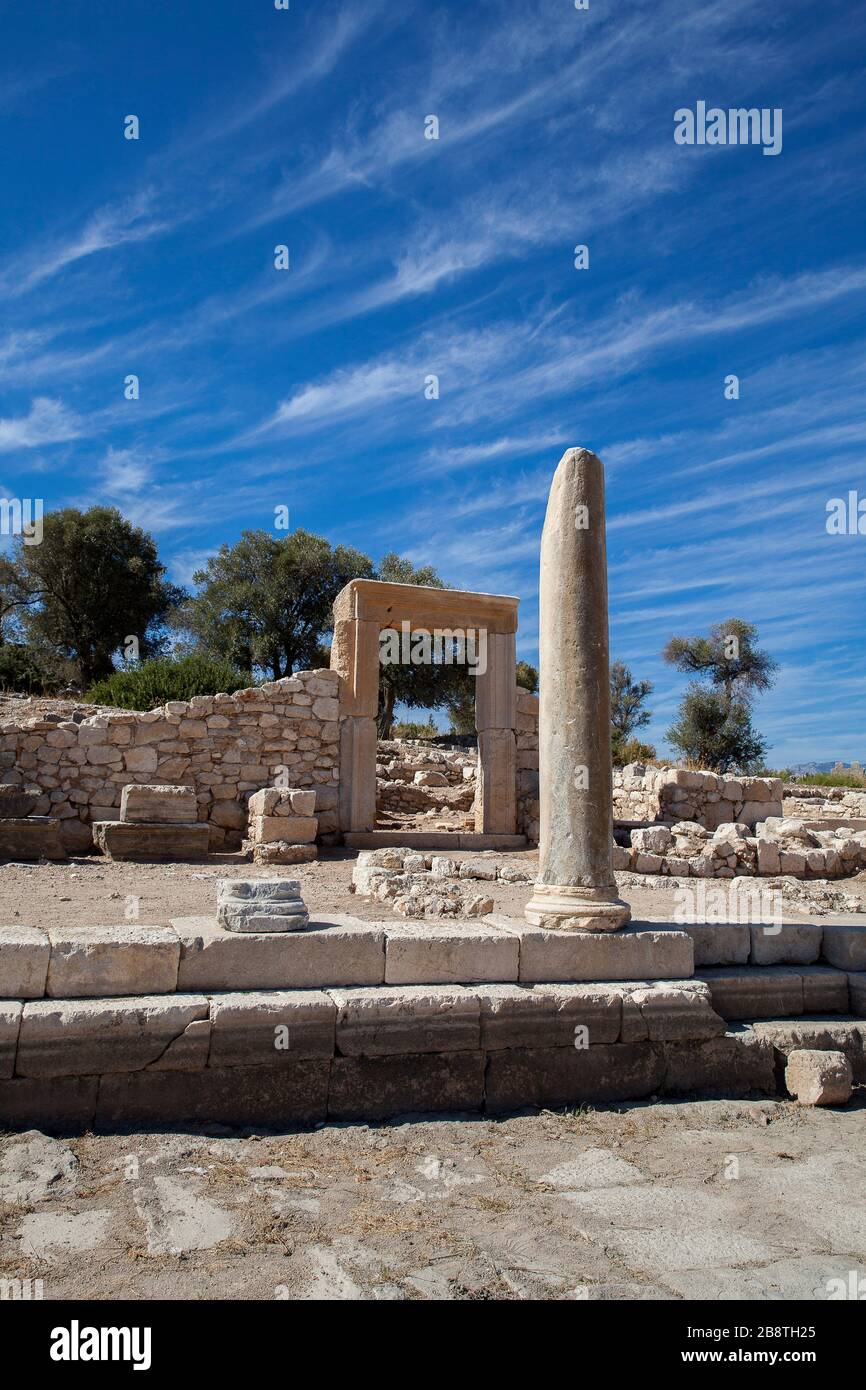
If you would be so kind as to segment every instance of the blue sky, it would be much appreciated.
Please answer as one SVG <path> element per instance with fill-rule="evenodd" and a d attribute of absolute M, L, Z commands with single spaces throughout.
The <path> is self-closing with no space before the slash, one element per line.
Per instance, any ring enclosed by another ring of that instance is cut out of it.
<path fill-rule="evenodd" d="M 773 763 L 866 756 L 864 638 L 866 536 L 828 536 L 826 501 L 866 487 L 866 257 L 864 223 L 866 13 L 846 0 L 707 3 L 545 0 L 414 3 L 410 0 L 295 0 L 282 12 L 269 0 L 3 0 L 0 4 L 0 484 L 3 496 L 42 497 L 46 507 L 111 503 L 155 534 L 172 577 L 182 582 L 223 541 L 273 523 L 275 506 L 288 505 L 292 522 L 379 556 L 390 548 L 435 566 L 451 584 L 520 596 L 520 655 L 536 659 L 538 546 L 549 479 L 565 446 L 586 445 L 607 467 L 612 652 L 656 685 L 649 735 L 661 749 L 685 681 L 659 660 L 666 639 L 735 615 L 754 621 L 782 671 L 757 711 Z M 708 105 L 783 109 L 783 150 L 773 158 L 753 146 L 679 146 L 673 141 L 675 109 Z M 140 400 L 124 400 L 124 377 L 140 376 Z M 590 246 L 589 270 L 574 269 L 574 245 Z M 290 270 L 274 269 L 275 245 L 289 246 Z M 138 115 L 140 139 L 124 139 L 124 117 Z M 740 399 L 724 399 L 727 375 L 740 377 Z M 440 377 L 439 400 L 424 398 L 427 375 Z M 439 140 L 424 139 L 427 116 L 439 118 Z"/>

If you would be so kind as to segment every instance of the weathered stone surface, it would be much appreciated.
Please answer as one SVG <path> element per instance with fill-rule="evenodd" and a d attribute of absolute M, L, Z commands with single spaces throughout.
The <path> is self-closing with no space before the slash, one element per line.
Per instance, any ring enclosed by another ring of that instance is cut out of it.
<path fill-rule="evenodd" d="M 710 965 L 744 964 L 748 962 L 750 950 L 750 929 L 748 925 L 736 923 L 696 923 L 683 925 L 683 929 L 691 938 L 694 945 L 694 959 L 695 967 Z"/>
<path fill-rule="evenodd" d="M 781 926 L 751 925 L 751 963 L 757 965 L 790 964 L 809 964 L 816 961 L 821 951 L 823 929 L 820 925 L 804 924 L 782 924 Z"/>
<path fill-rule="evenodd" d="M 546 982 L 579 982 L 689 978 L 693 973 L 693 947 L 691 937 L 683 930 L 668 930 L 648 924 L 634 924 L 616 934 L 591 932 L 579 933 L 550 932 L 527 926 L 516 925 L 514 929 L 520 941 L 520 979 L 523 983 Z"/>
<path fill-rule="evenodd" d="M 52 948 L 44 993 L 53 998 L 91 998 L 140 994 L 160 994 L 176 990 L 181 943 L 170 927 L 124 924 L 110 927 L 89 927 L 49 928 L 48 937 Z"/>
<path fill-rule="evenodd" d="M 280 1067 L 208 1067 L 198 1072 L 159 1072 L 151 1070 L 123 1075 L 107 1075 L 100 1078 L 95 1125 L 98 1129 L 111 1129 L 119 1125 L 150 1126 L 169 1121 L 207 1121 L 236 1126 L 270 1126 L 311 1125 L 325 1120 L 331 1060 L 311 1058 L 291 1061 Z"/>
<path fill-rule="evenodd" d="M 0 999 L 23 999 L 40 998 L 44 994 L 50 954 L 49 939 L 45 933 L 32 926 L 0 926 Z"/>
<path fill-rule="evenodd" d="M 845 972 L 829 967 L 817 965 L 799 967 L 803 985 L 803 1011 L 808 1014 L 833 1013 L 847 1013 L 849 1008 L 848 977 Z"/>
<path fill-rule="evenodd" d="M 32 861 L 43 859 L 58 861 L 66 860 L 67 854 L 60 835 L 60 822 L 59 818 L 31 816 L 25 819 L 0 819 L 0 859 Z"/>
<path fill-rule="evenodd" d="M 475 683 L 476 703 L 476 727 L 479 733 L 492 729 L 514 730 L 517 723 L 516 640 L 514 633 L 507 634 L 489 633 L 487 637 L 486 670 L 477 674 Z"/>
<path fill-rule="evenodd" d="M 659 983 L 643 988 L 630 988 L 627 996 L 639 1012 L 649 1040 L 659 1042 L 683 1039 L 703 1039 L 718 1036 L 725 1032 L 725 1021 L 713 1010 L 709 988 L 701 981 L 684 981 L 668 984 Z"/>
<path fill-rule="evenodd" d="M 16 1051 L 23 1006 L 22 1002 L 11 1000 L 0 1000 L 0 1078 L 11 1078 L 14 1072 Z"/>
<path fill-rule="evenodd" d="M 207 857 L 210 835 L 208 823 L 149 824 L 142 822 L 107 821 L 93 823 L 93 839 L 95 846 L 112 859 L 181 861 L 201 859 Z"/>
<path fill-rule="evenodd" d="M 797 1049 L 789 1053 L 785 1073 L 785 1084 L 790 1094 L 803 1105 L 839 1105 L 847 1103 L 852 1093 L 852 1067 L 846 1056 L 841 1051 Z"/>
<path fill-rule="evenodd" d="M 512 729 L 489 728 L 478 733 L 479 756 L 475 805 L 475 827 L 477 832 L 514 834 L 516 829 L 516 740 Z"/>
<path fill-rule="evenodd" d="M 217 919 L 222 926 L 233 932 L 248 933 L 282 932 L 301 930 L 308 926 L 309 918 L 306 907 L 300 895 L 299 881 L 284 878 L 219 880 L 217 887 Z"/>
<path fill-rule="evenodd" d="M 74 1129 L 88 1129 L 92 1127 L 100 1078 L 93 1076 L 62 1076 L 50 1078 L 41 1077 L 35 1078 L 15 1077 L 9 1080 L 0 1080 L 0 1125 L 12 1128 L 35 1126 L 47 1133 L 65 1133 Z"/>
<path fill-rule="evenodd" d="M 208 1019 L 208 1000 L 203 996 L 150 996 L 111 999 L 43 1000 L 25 1003 L 18 1043 L 16 1074 L 27 1077 L 50 1077 L 136 1071 L 162 1061 L 165 1066 L 167 1052 L 193 1022 Z M 191 1065 L 204 1066 L 207 1058 L 207 1037 L 197 1032 L 195 1048 L 182 1045 L 178 1050 L 178 1064 L 187 1070 Z"/>
<path fill-rule="evenodd" d="M 851 1012 L 857 1017 L 866 1018 L 866 974 L 851 972 L 847 976 Z"/>
<path fill-rule="evenodd" d="M 473 990 L 480 1003 L 481 1045 L 486 1051 L 508 1048 L 545 1048 L 574 1046 L 578 1039 L 577 1028 L 585 1030 L 584 1038 L 589 1046 L 615 1042 L 619 1039 L 622 1009 L 622 992 L 614 986 L 586 984 L 540 984 L 532 986 L 515 984 L 474 985 Z"/>
<path fill-rule="evenodd" d="M 714 1010 L 726 1020 L 753 1019 L 791 1016 L 803 1013 L 803 974 L 791 968 L 742 966 L 736 967 L 702 968 L 698 976 L 709 985 Z"/>
<path fill-rule="evenodd" d="M 31 814 L 39 798 L 40 789 L 29 789 L 19 785 L 2 783 L 0 787 L 0 820 L 27 818 Z"/>
<path fill-rule="evenodd" d="M 486 1093 L 488 1110 L 499 1111 L 522 1108 L 527 1105 L 554 1106 L 641 1098 L 656 1092 L 664 1079 L 665 1065 L 660 1051 L 647 1041 L 594 1046 L 582 1050 L 573 1047 L 510 1049 L 491 1052 L 487 1058 Z"/>
<path fill-rule="evenodd" d="M 569 449 L 561 459 L 552 481 L 541 542 L 539 647 L 541 674 L 539 717 L 540 831 L 538 880 L 525 916 L 532 924 L 550 929 L 614 931 L 630 920 L 630 910 L 618 897 L 611 861 L 612 819 L 607 577 L 603 469 L 598 457 L 584 449 Z"/>
<path fill-rule="evenodd" d="M 854 925 L 828 925 L 823 927 L 822 957 L 828 964 L 847 971 L 866 971 L 866 927 Z"/>
<path fill-rule="evenodd" d="M 171 921 L 182 945 L 177 988 L 185 990 L 308 989 L 335 986 L 380 984 L 384 981 L 385 939 L 382 924 L 361 924 L 357 919 L 334 917 L 328 924 L 314 921 L 306 932 L 243 936 L 227 931 L 212 918 L 181 918 Z"/>
<path fill-rule="evenodd" d="M 276 841 L 266 844 L 253 844 L 252 849 L 253 862 L 257 864 L 270 865 L 289 865 L 313 862 L 318 858 L 318 848 L 314 843 L 304 844 L 291 844 L 286 841 Z"/>
<path fill-rule="evenodd" d="M 471 990 L 455 986 L 404 985 L 398 988 L 379 987 L 329 991 L 337 1008 L 336 1041 L 337 1052 L 344 1056 L 375 1056 L 440 1052 L 478 1051 L 480 1045 L 479 1002 Z"/>
<path fill-rule="evenodd" d="M 519 965 L 519 943 L 516 935 L 479 925 L 441 924 L 426 923 L 386 926 L 385 983 L 390 984 L 423 983 L 469 983 L 477 981 L 517 981 Z"/>
<path fill-rule="evenodd" d="M 303 816 L 290 816 L 273 814 L 269 816 L 252 816 L 250 823 L 250 838 L 256 842 L 265 844 L 276 841 L 286 841 L 290 843 L 310 843 L 315 840 L 317 831 L 317 821 L 315 817 Z"/>
<path fill-rule="evenodd" d="M 212 1034 L 209 1067 L 248 1066 L 276 1067 L 292 1064 L 300 1058 L 331 1057 L 334 1052 L 336 1005 L 327 994 L 314 990 L 231 992 L 212 996 L 211 1002 Z"/>
<path fill-rule="evenodd" d="M 770 1040 L 757 1036 L 753 1029 L 735 1026 L 722 1036 L 701 1041 L 686 1040 L 665 1043 L 663 1047 L 666 1069 L 662 1090 L 666 1094 L 697 1093 L 733 1097 L 755 1092 L 771 1095 L 776 1091 L 773 1048 Z"/>
<path fill-rule="evenodd" d="M 187 785 L 130 784 L 123 787 L 120 806 L 120 821 L 136 823 L 194 823 L 199 818 L 195 788 Z"/>
<path fill-rule="evenodd" d="M 866 1022 L 850 1019 L 809 1018 L 804 1016 L 793 1021 L 773 1020 L 757 1022 L 751 1025 L 755 1034 L 770 1041 L 775 1051 L 777 1059 L 784 1063 L 791 1052 L 801 1049 L 838 1051 L 844 1053 L 851 1064 L 854 1080 L 860 1084 L 866 1082 Z"/>
<path fill-rule="evenodd" d="M 480 1052 L 455 1052 L 379 1057 L 337 1057 L 332 1061 L 328 1113 L 331 1119 L 382 1119 L 396 1114 L 480 1110 L 484 1100 L 484 1063 Z"/>
<path fill-rule="evenodd" d="M 340 721 L 340 801 L 339 806 L 340 824 L 343 831 L 373 831 L 376 823 L 376 779 L 375 775 L 377 731 L 375 717 L 347 717 Z"/>

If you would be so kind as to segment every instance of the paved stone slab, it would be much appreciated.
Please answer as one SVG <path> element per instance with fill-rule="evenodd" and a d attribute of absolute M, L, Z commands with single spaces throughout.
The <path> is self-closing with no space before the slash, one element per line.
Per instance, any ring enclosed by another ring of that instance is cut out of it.
<path fill-rule="evenodd" d="M 156 824 L 140 822 L 130 823 L 119 821 L 98 821 L 93 823 L 93 838 L 95 846 L 110 858 L 118 860 L 181 861 L 201 859 L 207 857 L 210 835 L 208 823 L 168 824 Z"/>
<path fill-rule="evenodd" d="M 487 1057 L 486 1100 L 488 1110 L 499 1111 L 522 1108 L 527 1105 L 556 1106 L 640 1098 L 658 1091 L 665 1074 L 665 1065 L 660 1051 L 647 1042 L 592 1046 L 582 1050 L 573 1047 L 510 1049 L 491 1052 Z"/>
<path fill-rule="evenodd" d="M 516 935 L 479 925 L 438 923 L 424 922 L 386 926 L 385 982 L 389 984 L 430 983 L 514 982 L 518 979 L 519 959 L 519 943 Z"/>
<path fill-rule="evenodd" d="M 271 935 L 239 935 L 219 926 L 214 918 L 193 917 L 173 919 L 171 924 L 182 944 L 177 988 L 212 991 L 247 989 L 311 989 L 332 986 L 381 984 L 384 979 L 385 957 L 385 937 L 382 925 L 336 915 L 327 922 L 313 921 L 306 931 Z"/>
<path fill-rule="evenodd" d="M 698 1093 L 709 1096 L 743 1096 L 755 1091 L 769 1096 L 776 1093 L 773 1047 L 770 1040 L 759 1036 L 749 1027 L 736 1025 L 722 1036 L 703 1040 L 684 1040 L 668 1042 L 663 1045 L 666 1073 L 661 1089 L 666 1094 Z"/>
<path fill-rule="evenodd" d="M 15 1059 L 23 1005 L 21 1002 L 12 1000 L 0 1000 L 0 1078 L 8 1079 L 14 1075 Z"/>
<path fill-rule="evenodd" d="M 337 1008 L 336 1045 L 338 1053 L 344 1056 L 376 1056 L 441 1052 L 477 1051 L 480 1046 L 479 1000 L 471 990 L 457 986 L 433 986 L 422 984 L 329 991 Z"/>
<path fill-rule="evenodd" d="M 748 962 L 750 949 L 750 930 L 748 925 L 737 923 L 696 923 L 683 925 L 683 930 L 691 937 L 694 947 L 694 962 L 696 968 L 706 965 L 714 966 L 733 964 L 744 964 Z"/>
<path fill-rule="evenodd" d="M 778 927 L 752 924 L 750 928 L 751 940 L 750 963 L 758 965 L 791 964 L 810 964 L 817 960 L 821 952 L 823 929 L 821 925 L 807 924 L 784 924 Z"/>
<path fill-rule="evenodd" d="M 698 977 L 709 984 L 715 1011 L 727 1020 L 754 1019 L 791 1016 L 803 1013 L 803 974 L 789 967 L 774 967 L 740 966 L 734 967 L 702 968 Z"/>
<path fill-rule="evenodd" d="M 327 1059 L 302 1059 L 277 1067 L 233 1067 L 207 1068 L 199 1072 L 137 1072 L 123 1076 L 100 1077 L 95 1124 L 101 1131 L 132 1124 L 146 1127 L 165 1122 L 213 1122 L 236 1126 L 307 1126 L 325 1120 L 331 1062 Z"/>
<path fill-rule="evenodd" d="M 480 1001 L 481 1041 L 484 1050 L 498 1050 L 506 1048 L 545 1048 L 574 1046 L 579 1028 L 585 1030 L 585 1039 L 589 1046 L 617 1041 L 620 1033 L 623 994 L 614 986 L 583 984 L 489 984 L 474 986 L 474 992 Z"/>
<path fill-rule="evenodd" d="M 67 855 L 60 836 L 60 818 L 31 816 L 23 819 L 8 818 L 0 819 L 0 860 L 13 860 L 36 861 L 43 859 L 54 861 L 64 861 Z"/>
<path fill-rule="evenodd" d="M 123 924 L 118 926 L 49 928 L 48 933 L 51 949 L 45 993 L 52 998 L 85 998 L 167 993 L 176 990 L 180 955 L 180 941 L 169 927 Z"/>
<path fill-rule="evenodd" d="M 378 1057 L 336 1057 L 332 1064 L 328 1109 L 329 1118 L 340 1120 L 363 1119 L 368 1120 L 381 1119 L 398 1114 L 481 1110 L 484 1099 L 484 1063 L 480 1052 L 456 1052 Z"/>
<path fill-rule="evenodd" d="M 211 999 L 211 1044 L 208 1065 L 214 1067 L 257 1066 L 283 1066 L 303 1058 L 331 1057 L 334 1052 L 336 1005 L 327 994 L 314 990 L 233 992 L 213 995 Z"/>
<path fill-rule="evenodd" d="M 38 998 L 44 994 L 50 955 L 50 943 L 47 935 L 35 927 L 19 925 L 0 926 L 0 998 L 13 999 L 25 999 Z"/>
<path fill-rule="evenodd" d="M 18 1042 L 16 1074 L 27 1077 L 53 1077 L 136 1071 L 168 1059 L 167 1052 L 179 1040 L 176 1062 L 186 1069 L 195 1063 L 203 1068 L 207 1059 L 207 1037 L 197 1030 L 195 1047 L 182 1037 L 190 1024 L 208 1017 L 208 1001 L 204 996 L 186 995 L 161 996 L 156 995 L 130 998 L 32 1001 L 24 1006 Z"/>
<path fill-rule="evenodd" d="M 811 1017 L 805 1016 L 792 1021 L 780 1020 L 759 1021 L 751 1025 L 753 1032 L 771 1043 L 776 1053 L 777 1062 L 784 1062 L 791 1052 L 798 1049 L 817 1050 L 829 1050 L 843 1052 L 851 1063 L 854 1079 L 859 1084 L 866 1082 L 866 1022 L 847 1018 L 843 1019 Z"/>
<path fill-rule="evenodd" d="M 847 971 L 866 971 L 866 926 L 848 925 L 826 925 L 823 930 L 822 957 L 828 964 Z"/>
<path fill-rule="evenodd" d="M 852 1071 L 850 1062 L 842 1052 L 836 1051 L 798 1049 L 789 1054 L 785 1071 L 785 1083 L 788 1090 L 802 1105 L 841 1105 L 847 1103 L 852 1093 Z"/>
<path fill-rule="evenodd" d="M 615 932 L 582 932 L 548 931 L 514 922 L 513 929 L 520 942 L 520 981 L 525 983 L 546 982 L 588 982 L 690 978 L 694 972 L 692 938 L 683 930 L 669 930 L 653 924 L 635 924 Z M 497 924 L 512 920 L 499 918 Z"/>
<path fill-rule="evenodd" d="M 120 821 L 134 823 L 193 823 L 197 821 L 198 811 L 195 787 L 183 785 L 141 784 L 129 784 L 124 787 L 121 794 Z"/>

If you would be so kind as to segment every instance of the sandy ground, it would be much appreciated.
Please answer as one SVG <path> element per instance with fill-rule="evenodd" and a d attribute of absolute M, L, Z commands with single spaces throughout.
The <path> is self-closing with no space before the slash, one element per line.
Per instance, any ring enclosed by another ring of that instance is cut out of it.
<path fill-rule="evenodd" d="M 420 1118 L 378 1126 L 332 1126 L 297 1134 L 159 1133 L 52 1139 L 36 1132 L 0 1137 L 0 1280 L 42 1280 L 43 1298 L 563 1300 L 588 1299 L 827 1299 L 832 1279 L 866 1278 L 864 1103 L 836 1111 L 802 1110 L 785 1101 L 693 1101 L 514 1116 L 504 1120 Z"/>
<path fill-rule="evenodd" d="M 280 869 L 252 866 L 241 854 L 213 856 L 205 863 L 143 864 L 112 862 L 98 856 L 76 858 L 65 864 L 30 865 L 14 863 L 0 865 L 0 922 L 46 927 L 57 925 L 107 925 L 130 921 L 162 925 L 174 917 L 215 914 L 217 880 L 223 877 L 286 876 L 298 880 L 313 917 L 347 913 L 366 920 L 383 920 L 395 916 L 385 904 L 354 895 L 350 890 L 355 852 L 325 849 L 317 862 Z M 675 889 L 643 887 L 629 874 L 621 889 L 635 920 L 673 921 L 678 906 Z M 521 918 L 531 892 L 531 883 L 484 882 L 476 886 L 494 899 L 494 911 Z M 515 865 L 533 878 L 537 869 L 537 850 L 527 850 L 508 854 L 459 852 L 458 858 Z M 839 886 L 866 904 L 866 878 L 841 880 Z M 836 913 L 813 920 L 866 922 L 866 916 Z M 785 918 L 805 920 L 793 910 Z"/>

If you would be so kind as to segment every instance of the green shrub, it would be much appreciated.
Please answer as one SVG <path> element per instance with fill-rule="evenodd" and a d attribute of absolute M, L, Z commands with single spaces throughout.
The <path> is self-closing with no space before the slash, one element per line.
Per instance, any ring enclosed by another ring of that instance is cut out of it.
<path fill-rule="evenodd" d="M 414 721 L 404 721 L 393 724 L 392 736 L 394 739 L 409 740 L 425 740 L 437 737 L 441 733 L 431 716 L 426 723 Z"/>
<path fill-rule="evenodd" d="M 793 780 L 802 784 L 832 787 L 845 787 L 857 789 L 862 789 L 866 783 L 866 777 L 862 772 L 842 771 L 843 772 L 813 773 L 795 776 Z"/>
<path fill-rule="evenodd" d="M 52 690 L 54 682 L 34 649 L 25 644 L 11 644 L 0 645 L 0 689 L 29 694 L 45 694 Z"/>
<path fill-rule="evenodd" d="M 155 708 L 171 700 L 188 700 L 195 696 L 232 692 L 253 684 L 250 675 L 237 669 L 227 662 L 198 655 L 192 655 L 179 658 L 156 658 L 115 673 L 91 686 L 84 697 L 91 703 L 144 711 Z"/>

